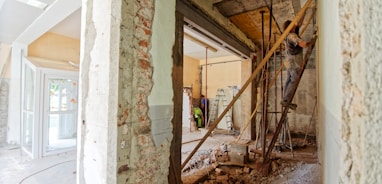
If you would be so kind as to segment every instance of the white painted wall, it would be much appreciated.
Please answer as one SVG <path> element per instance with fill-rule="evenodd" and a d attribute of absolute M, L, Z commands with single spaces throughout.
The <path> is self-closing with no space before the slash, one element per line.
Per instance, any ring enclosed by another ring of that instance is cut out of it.
<path fill-rule="evenodd" d="M 152 90 L 148 99 L 150 108 L 149 111 L 149 115 L 152 121 L 151 129 L 156 147 L 168 141 L 171 142 L 172 138 L 172 129 L 171 120 L 173 116 L 173 97 L 172 70 L 173 66 L 172 49 L 175 42 L 175 0 L 169 0 L 167 1 L 155 1 L 155 12 L 153 25 L 151 43 L 152 45 L 150 51 L 153 62 L 153 85 Z"/>
<path fill-rule="evenodd" d="M 341 74 L 342 66 L 342 60 L 340 50 L 340 40 L 338 8 L 338 0 L 323 0 L 318 2 L 318 16 L 319 34 L 317 46 L 318 54 L 317 58 L 318 82 L 318 96 L 319 118 L 320 125 L 319 138 L 320 160 L 323 169 L 322 178 L 323 183 L 339 183 L 339 173 L 340 161 L 339 157 L 341 122 L 342 91 L 341 86 L 343 79 Z"/>
<path fill-rule="evenodd" d="M 9 94 L 8 104 L 9 102 L 8 113 L 8 128 L 7 143 L 12 144 L 20 144 L 20 132 L 21 116 L 20 112 L 21 106 L 21 64 L 22 58 L 27 52 L 27 46 L 23 44 L 14 43 L 12 46 L 10 69 L 9 78 L 10 78 L 9 89 Z"/>
<path fill-rule="evenodd" d="M 173 104 L 173 89 L 171 81 L 172 81 L 172 68 L 173 64 L 172 53 L 172 48 L 174 44 L 175 40 L 175 14 L 174 16 L 175 8 L 175 0 L 170 0 L 165 2 L 163 1 L 157 1 L 155 4 L 155 12 L 153 25 L 152 42 L 152 47 L 150 51 L 153 61 L 153 65 L 154 69 L 153 76 L 154 83 L 149 99 L 150 106 L 161 105 L 166 105 Z M 160 19 L 156 18 L 160 16 Z"/>

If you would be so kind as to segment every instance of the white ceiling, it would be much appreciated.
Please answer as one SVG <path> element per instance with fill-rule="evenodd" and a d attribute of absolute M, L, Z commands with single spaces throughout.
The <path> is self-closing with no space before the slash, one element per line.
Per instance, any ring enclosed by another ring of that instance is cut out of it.
<path fill-rule="evenodd" d="M 13 42 L 35 19 L 43 13 L 43 10 L 36 8 L 30 6 L 16 1 L 17 0 L 2 0 L 0 11 L 0 42 L 9 44 Z M 44 0 L 42 1 L 50 4 L 55 0 Z"/>
<path fill-rule="evenodd" d="M 81 8 L 80 8 L 74 12 L 74 13 L 70 15 L 65 19 L 61 22 L 52 28 L 50 31 L 51 32 L 58 34 L 63 35 L 74 38 L 80 38 L 81 26 Z"/>
<path fill-rule="evenodd" d="M 185 27 L 184 32 L 203 42 L 209 46 L 213 47 L 213 48 L 217 49 L 217 52 L 214 52 L 209 49 L 206 50 L 206 47 L 195 42 L 189 39 L 185 38 L 183 42 L 184 50 L 184 55 L 186 55 L 200 60 L 208 58 L 215 58 L 228 56 L 232 56 L 233 54 L 229 52 L 214 42 L 205 37 L 200 34 L 193 31 Z"/>
<path fill-rule="evenodd" d="M 22 43 L 28 45 L 45 33 L 49 31 L 58 34 L 74 38 L 80 38 L 81 20 L 81 0 L 39 0 L 48 4 L 48 7 L 44 10 L 33 7 L 15 0 L 0 0 L 0 43 L 12 44 L 14 42 Z M 199 44 L 188 39 L 184 39 L 184 54 L 197 59 L 206 59 L 206 47 Z M 207 56 L 209 58 L 228 56 L 232 55 L 232 54 L 199 34 L 185 28 L 185 32 L 213 47 L 217 49 L 216 53 L 208 49 Z"/>
<path fill-rule="evenodd" d="M 11 44 L 15 42 L 28 45 L 45 33 L 49 31 L 59 23 L 74 13 L 78 15 L 78 11 L 81 6 L 81 0 L 38 0 L 47 3 L 48 5 L 44 10 L 25 4 L 15 0 L 0 0 L 0 42 L 2 43 Z M 62 30 L 67 30 L 67 34 L 73 34 L 73 32 L 80 30 L 79 20 L 67 25 L 69 29 L 64 29 L 61 27 Z"/>

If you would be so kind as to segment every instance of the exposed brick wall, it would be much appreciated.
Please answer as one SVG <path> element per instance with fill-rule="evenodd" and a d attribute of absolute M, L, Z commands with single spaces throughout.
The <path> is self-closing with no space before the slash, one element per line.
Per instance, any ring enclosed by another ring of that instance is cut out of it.
<path fill-rule="evenodd" d="M 7 130 L 7 123 L 8 105 L 8 99 L 9 89 L 8 80 L 6 79 L 1 79 L 0 86 L 0 145 L 6 142 Z"/>
<path fill-rule="evenodd" d="M 167 183 L 169 154 L 163 154 L 169 151 L 169 142 L 163 144 L 159 146 L 155 146 L 151 128 L 151 120 L 148 114 L 149 107 L 148 100 L 153 84 L 152 74 L 153 76 L 153 60 L 149 52 L 151 47 L 152 27 L 155 9 L 154 0 L 147 0 L 137 1 L 122 1 L 122 8 L 121 32 L 120 55 L 119 94 L 118 125 L 118 140 L 120 147 L 117 153 L 118 157 L 117 166 L 118 169 L 117 176 L 118 183 Z"/>

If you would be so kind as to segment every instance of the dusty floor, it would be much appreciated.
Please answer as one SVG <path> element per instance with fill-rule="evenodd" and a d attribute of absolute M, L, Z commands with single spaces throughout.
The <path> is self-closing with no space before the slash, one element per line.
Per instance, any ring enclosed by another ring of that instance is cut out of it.
<path fill-rule="evenodd" d="M 42 159 L 31 160 L 30 157 L 21 152 L 19 147 L 12 145 L 0 145 L 0 184 L 69 184 L 74 184 L 76 175 L 76 152 L 74 151 L 56 155 L 49 156 Z"/>
<path fill-rule="evenodd" d="M 182 179 L 184 183 L 214 183 L 233 183 L 238 184 L 242 183 L 281 184 L 318 184 L 320 180 L 320 166 L 315 160 L 308 157 L 315 157 L 315 152 L 310 149 L 306 149 L 303 151 L 295 150 L 293 160 L 291 160 L 291 152 L 288 151 L 271 154 L 276 157 L 282 157 L 286 159 L 274 159 L 271 166 L 271 171 L 268 177 L 263 177 L 261 171 L 257 170 L 255 162 L 256 158 L 256 153 L 251 154 L 252 164 L 239 166 L 231 163 L 223 164 L 212 163 L 214 161 L 205 159 L 201 163 L 199 158 L 205 158 L 216 150 L 223 149 L 224 145 L 228 145 L 235 140 L 237 135 L 224 133 L 216 131 L 210 136 L 206 140 L 195 155 L 190 161 L 191 165 L 187 165 L 188 169 L 182 173 Z M 12 145 L 0 145 L 0 184 L 74 184 L 76 175 L 76 152 L 74 151 L 56 155 L 49 156 L 42 159 L 31 160 L 29 157 L 21 152 L 19 147 Z M 198 143 L 208 130 L 204 129 L 192 132 L 186 129 L 183 130 L 182 163 Z"/>
<path fill-rule="evenodd" d="M 314 143 L 311 142 L 306 145 L 298 147 L 296 146 L 292 153 L 289 149 L 281 149 L 281 151 L 272 153 L 272 162 L 269 175 L 265 177 L 256 162 L 259 156 L 255 154 L 254 147 L 250 141 L 249 149 L 252 150 L 250 158 L 247 164 L 240 164 L 229 162 L 211 161 L 216 157 L 212 156 L 215 149 L 222 149 L 222 143 L 228 145 L 235 140 L 237 135 L 216 133 L 207 138 L 200 149 L 195 154 L 182 172 L 182 179 L 184 183 L 221 184 L 230 183 L 239 184 L 243 183 L 266 184 L 320 184 L 320 166 L 317 162 L 317 155 Z M 208 131 L 204 129 L 199 129 L 199 131 L 193 132 L 183 131 L 182 163 L 185 159 L 206 132 Z M 296 139 L 294 142 L 302 140 Z"/>

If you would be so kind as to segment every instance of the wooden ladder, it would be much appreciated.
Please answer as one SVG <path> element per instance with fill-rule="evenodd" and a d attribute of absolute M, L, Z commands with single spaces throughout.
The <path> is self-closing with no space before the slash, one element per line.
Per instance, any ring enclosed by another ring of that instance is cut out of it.
<path fill-rule="evenodd" d="M 210 122 L 214 122 L 219 114 L 218 112 L 219 106 L 219 102 L 222 102 L 223 104 L 223 109 L 225 109 L 228 105 L 228 103 L 224 89 L 218 89 L 217 92 L 216 97 L 212 104 L 211 105 L 211 109 L 208 120 L 207 127 L 210 125 Z M 224 115 L 227 125 L 228 129 L 231 130 L 233 129 L 232 117 L 231 113 L 228 113 Z"/>

